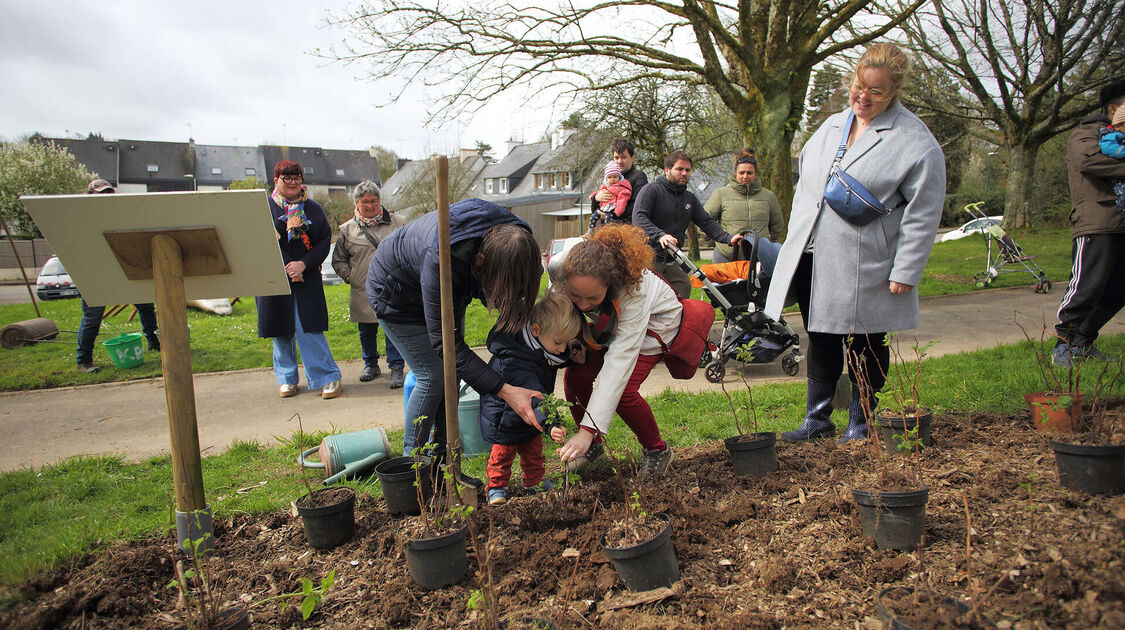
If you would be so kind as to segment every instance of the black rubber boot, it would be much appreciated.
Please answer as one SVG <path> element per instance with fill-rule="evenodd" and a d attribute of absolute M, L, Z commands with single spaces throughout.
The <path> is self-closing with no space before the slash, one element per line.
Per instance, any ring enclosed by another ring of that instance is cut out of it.
<path fill-rule="evenodd" d="M 833 410 L 831 403 L 835 393 L 835 383 L 828 383 L 809 377 L 808 382 L 806 415 L 800 427 L 792 431 L 782 432 L 781 439 L 792 442 L 803 441 L 821 437 L 832 437 L 836 431 L 831 419 L 831 414 Z"/>
<path fill-rule="evenodd" d="M 869 436 L 869 424 L 864 412 L 862 398 L 857 386 L 853 383 L 852 390 L 853 395 L 849 410 L 849 423 L 838 443 L 844 443 L 853 440 L 866 440 Z M 870 396 L 870 408 L 872 415 L 878 400 L 873 392 Z"/>

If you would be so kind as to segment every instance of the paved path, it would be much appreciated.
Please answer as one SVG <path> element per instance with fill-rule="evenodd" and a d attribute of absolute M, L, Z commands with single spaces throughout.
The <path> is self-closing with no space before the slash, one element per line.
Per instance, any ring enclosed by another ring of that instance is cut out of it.
<path fill-rule="evenodd" d="M 0 471 L 47 464 L 72 455 L 122 453 L 131 461 L 169 451 L 164 392 L 161 378 L 138 381 L 0 394 L 0 430 L 9 444 L 0 453 Z M 320 400 L 319 393 L 302 390 L 296 398 L 278 399 L 271 369 L 261 369 L 198 375 L 194 378 L 201 449 L 205 455 L 219 453 L 237 439 L 273 443 L 276 436 L 287 437 L 295 432 L 298 424 L 290 417 L 299 412 L 306 430 L 329 429 L 352 431 L 382 426 L 389 430 L 402 427 L 402 390 L 388 389 L 386 374 L 367 384 L 358 383 L 361 361 L 340 362 L 345 382 L 343 396 L 334 400 Z M 934 356 L 981 349 L 1024 339 L 1015 322 L 1016 317 L 1034 332 L 1045 322 L 1052 326 L 1061 293 L 1036 294 L 1029 286 L 923 299 L 920 329 L 903 334 L 904 341 L 916 338 L 923 343 L 940 340 L 930 351 Z M 642 394 L 654 394 L 669 388 L 684 391 L 717 391 L 719 386 L 706 382 L 701 370 L 691 381 L 675 381 L 659 366 L 642 387 Z M 776 364 L 749 366 L 744 373 L 755 383 L 790 380 Z M 1106 334 L 1125 332 L 1125 315 L 1119 315 L 1104 329 Z M 739 377 L 728 369 L 728 383 Z"/>

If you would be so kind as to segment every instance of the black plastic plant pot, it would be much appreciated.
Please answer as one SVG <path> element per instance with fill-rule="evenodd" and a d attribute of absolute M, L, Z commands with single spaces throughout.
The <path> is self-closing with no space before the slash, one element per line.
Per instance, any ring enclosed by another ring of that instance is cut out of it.
<path fill-rule="evenodd" d="M 295 503 L 302 520 L 309 545 L 316 549 L 330 549 L 352 540 L 355 532 L 354 517 L 355 493 L 350 487 L 335 487 L 315 491 L 312 495 L 304 495 Z M 302 507 L 301 503 L 311 497 L 334 492 L 343 495 L 346 490 L 346 497 L 330 504 L 311 507 Z"/>
<path fill-rule="evenodd" d="M 919 547 L 924 532 L 926 503 L 928 499 L 928 487 L 923 489 L 900 492 L 883 492 L 852 489 L 852 494 L 857 506 L 862 528 L 865 534 L 874 538 L 878 548 L 908 551 Z"/>
<path fill-rule="evenodd" d="M 416 472 L 413 467 L 415 460 L 411 457 L 399 457 L 383 461 L 375 467 L 375 473 L 380 480 L 387 509 L 393 515 L 417 515 L 422 512 L 419 503 L 418 490 L 415 486 Z M 432 495 L 431 458 L 424 456 L 419 459 L 422 465 L 421 471 L 422 500 L 427 502 Z"/>
<path fill-rule="evenodd" d="M 467 571 L 466 540 L 468 529 L 467 523 L 456 531 L 437 537 L 411 540 L 407 542 L 405 555 L 409 572 L 413 580 L 425 589 L 434 590 L 457 583 L 463 579 Z"/>
<path fill-rule="evenodd" d="M 671 539 L 671 525 L 667 515 L 656 515 L 661 519 L 666 521 L 666 526 L 652 539 L 629 547 L 613 548 L 606 545 L 604 532 L 600 538 L 600 543 L 603 550 L 612 561 L 617 572 L 630 591 L 645 591 L 669 586 L 679 580 L 680 575 L 677 561 Z"/>
<path fill-rule="evenodd" d="M 740 477 L 756 478 L 764 476 L 778 469 L 776 453 L 776 433 L 754 433 L 743 436 L 735 436 L 724 440 L 724 444 L 729 452 L 736 475 Z"/>
<path fill-rule="evenodd" d="M 930 409 L 921 408 L 921 415 L 916 417 L 910 412 L 906 413 L 891 411 L 880 411 L 876 417 L 876 423 L 884 449 L 891 453 L 900 453 L 898 446 L 908 430 L 918 427 L 918 436 L 923 447 L 929 447 L 932 442 L 931 435 L 932 413 Z M 903 437 L 895 439 L 895 435 Z"/>
<path fill-rule="evenodd" d="M 1075 444 L 1051 440 L 1050 443 L 1055 453 L 1060 485 L 1067 488 L 1091 494 L 1117 495 L 1125 492 L 1125 444 L 1097 445 Z"/>
<path fill-rule="evenodd" d="M 947 622 L 957 616 L 963 615 L 971 610 L 971 606 L 966 602 L 935 591 L 917 590 L 911 587 L 893 586 L 879 592 L 876 598 L 877 608 L 877 615 L 885 628 L 891 630 L 916 630 L 922 627 L 930 627 L 935 621 Z M 934 620 L 926 625 L 914 625 L 906 620 L 912 616 L 902 610 L 903 606 L 895 606 L 890 602 L 899 598 L 915 594 L 917 592 L 920 597 L 929 596 L 938 606 L 946 608 L 939 620 Z M 967 626 L 958 625 L 957 627 L 984 629 L 995 628 L 995 624 L 981 614 L 975 614 Z"/>
<path fill-rule="evenodd" d="M 217 616 L 215 628 L 219 630 L 248 630 L 250 627 L 250 617 L 248 609 L 244 608 L 228 608 L 220 611 Z"/>

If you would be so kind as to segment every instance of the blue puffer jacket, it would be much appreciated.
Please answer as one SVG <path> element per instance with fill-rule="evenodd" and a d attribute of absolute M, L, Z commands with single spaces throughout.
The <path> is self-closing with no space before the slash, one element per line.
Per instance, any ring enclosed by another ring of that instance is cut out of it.
<path fill-rule="evenodd" d="M 547 360 L 541 347 L 531 347 L 524 339 L 524 332 L 509 334 L 493 329 L 488 335 L 487 346 L 492 356 L 488 366 L 503 377 L 504 381 L 512 385 L 540 391 L 546 394 L 553 393 L 558 370 L 563 364 L 551 365 Z M 526 443 L 541 432 L 529 425 L 502 400 L 496 396 L 489 394 L 481 397 L 480 410 L 480 425 L 482 438 L 489 443 L 510 445 Z M 541 425 L 545 420 L 544 415 L 536 407 L 535 414 Z M 539 401 L 535 400 L 534 407 L 538 406 Z"/>
<path fill-rule="evenodd" d="M 440 354 L 442 339 L 437 212 L 431 212 L 393 232 L 381 241 L 369 266 L 366 289 L 367 297 L 378 317 L 393 322 L 416 324 L 425 322 L 433 348 Z M 472 275 L 472 266 L 485 232 L 493 226 L 514 223 L 531 231 L 527 223 L 501 206 L 475 198 L 456 202 L 450 206 L 451 256 L 457 373 L 459 377 L 483 395 L 498 392 L 503 384 L 501 376 L 490 369 L 464 342 L 464 317 L 467 306 L 474 298 L 484 300 L 481 285 Z"/>

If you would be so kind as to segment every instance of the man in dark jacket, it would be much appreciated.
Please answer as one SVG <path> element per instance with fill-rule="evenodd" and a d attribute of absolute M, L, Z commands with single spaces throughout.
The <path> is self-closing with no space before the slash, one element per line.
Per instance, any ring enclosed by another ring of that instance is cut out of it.
<path fill-rule="evenodd" d="M 686 188 L 692 169 L 692 161 L 689 155 L 680 149 L 668 154 L 664 160 L 664 176 L 657 179 L 637 196 L 633 222 L 644 230 L 655 252 L 653 271 L 665 278 L 677 292 L 681 299 L 689 297 L 691 288 L 689 275 L 679 268 L 672 254 L 666 251 L 666 247 L 677 247 L 684 241 L 688 224 L 693 222 L 716 242 L 728 242 L 733 246 L 741 240 L 741 235 L 732 235 L 723 230 L 717 221 L 707 213 L 696 195 Z"/>
<path fill-rule="evenodd" d="M 623 178 L 631 184 L 631 196 L 627 203 L 624 213 L 619 216 L 611 212 L 606 213 L 607 220 L 630 222 L 638 192 L 648 183 L 647 175 L 642 171 L 634 166 L 636 152 L 634 144 L 625 138 L 615 138 L 611 144 L 613 160 L 621 170 Z M 601 190 L 592 198 L 592 210 L 598 210 L 601 203 L 613 201 L 613 194 L 606 190 Z M 592 220 L 598 216 L 594 213 Z"/>
<path fill-rule="evenodd" d="M 1125 160 L 1114 159 L 1101 153 L 1099 146 L 1099 130 L 1107 125 L 1117 110 L 1125 104 L 1125 78 L 1103 87 L 1098 95 L 1103 112 L 1084 119 L 1069 137 L 1066 159 L 1073 206 L 1069 218 L 1072 237 L 1072 268 L 1068 286 L 1058 312 L 1059 322 L 1056 326 L 1058 340 L 1053 352 L 1053 363 L 1068 367 L 1076 361 L 1088 358 L 1113 359 L 1093 346 L 1101 328 L 1125 306 L 1125 225 L 1116 207 L 1111 180 L 1125 178 Z"/>

